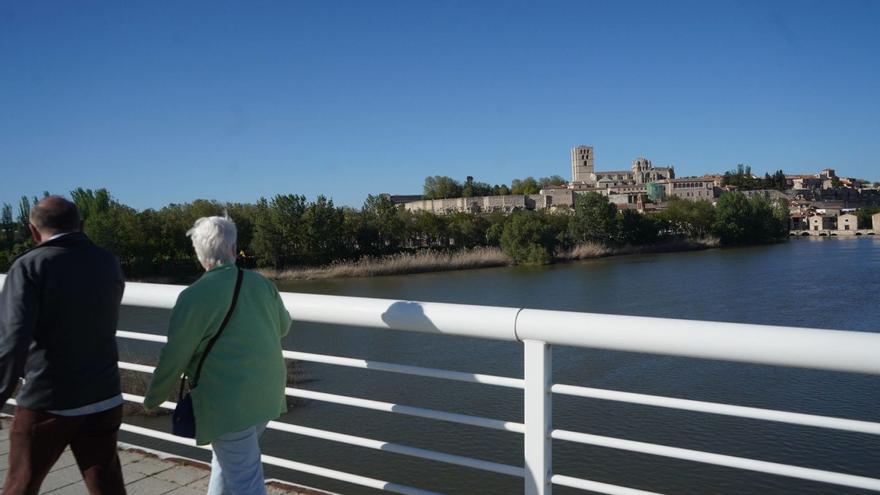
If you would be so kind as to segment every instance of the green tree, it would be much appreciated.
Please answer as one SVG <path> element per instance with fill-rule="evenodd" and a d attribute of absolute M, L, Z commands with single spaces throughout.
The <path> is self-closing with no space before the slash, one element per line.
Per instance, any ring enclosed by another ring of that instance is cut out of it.
<path fill-rule="evenodd" d="M 569 220 L 569 236 L 574 243 L 597 242 L 608 244 L 614 243 L 617 235 L 617 224 L 616 220 L 617 210 L 615 205 L 609 202 L 607 197 L 597 193 L 591 192 L 577 195 L 575 199 L 574 211 Z"/>
<path fill-rule="evenodd" d="M 535 178 L 530 176 L 523 179 L 514 179 L 511 184 L 511 194 L 518 195 L 538 194 L 540 191 L 540 186 L 538 182 Z"/>
<path fill-rule="evenodd" d="M 503 195 L 508 195 L 512 194 L 510 188 L 505 184 L 497 185 L 497 184 L 492 187 L 491 194 L 496 196 Z"/>
<path fill-rule="evenodd" d="M 7 251 L 12 248 L 15 240 L 15 233 L 16 227 L 13 215 L 13 210 L 12 205 L 4 202 L 1 209 L 0 207 L 0 250 Z"/>
<path fill-rule="evenodd" d="M 658 242 L 661 227 L 660 223 L 657 219 L 641 214 L 634 210 L 627 209 L 619 213 L 617 219 L 618 225 L 617 230 L 620 243 L 626 245 L 640 246 L 641 245 L 649 245 Z"/>
<path fill-rule="evenodd" d="M 458 197 L 462 197 L 462 185 L 450 177 L 446 176 L 430 176 L 425 179 L 423 190 L 423 197 L 426 199 L 438 199 Z"/>
<path fill-rule="evenodd" d="M 448 243 L 447 223 L 445 218 L 428 211 L 421 210 L 414 213 L 412 217 L 413 222 L 410 237 L 412 245 L 419 247 L 446 246 Z"/>
<path fill-rule="evenodd" d="M 303 259 L 304 236 L 303 217 L 306 207 L 305 197 L 300 195 L 277 195 L 270 200 L 262 198 L 257 202 L 257 208 L 254 220 L 254 232 L 252 244 L 260 266 L 269 266 L 280 268 L 302 263 Z"/>
<path fill-rule="evenodd" d="M 501 249 L 518 264 L 546 264 L 553 260 L 553 254 L 558 243 L 557 234 L 540 214 L 530 211 L 520 211 L 512 214 L 505 223 L 501 237 Z"/>
<path fill-rule="evenodd" d="M 872 216 L 875 214 L 880 213 L 880 207 L 874 206 L 876 207 L 869 207 L 858 209 L 855 213 L 857 217 L 858 221 L 858 229 L 869 229 L 873 228 L 872 220 Z"/>
<path fill-rule="evenodd" d="M 238 235 L 237 240 L 239 251 L 244 251 L 249 257 L 253 252 L 252 244 L 254 232 L 254 223 L 257 208 L 255 204 L 241 203 L 232 203 L 226 205 L 226 212 L 236 225 Z"/>
<path fill-rule="evenodd" d="M 343 211 L 335 207 L 332 200 L 328 200 L 325 196 L 319 195 L 316 200 L 308 205 L 303 213 L 302 220 L 305 232 L 305 249 L 304 258 L 307 263 L 315 265 L 323 265 L 346 256 L 346 247 L 344 243 L 344 230 L 345 220 Z"/>
<path fill-rule="evenodd" d="M 31 236 L 28 226 L 30 224 L 29 217 L 30 217 L 31 203 L 27 196 L 22 195 L 19 201 L 16 229 L 14 238 L 15 244 L 28 244 L 32 245 Z"/>
<path fill-rule="evenodd" d="M 716 218 L 713 227 L 713 232 L 721 241 L 725 245 L 742 245 L 763 243 L 776 241 L 787 238 L 788 221 L 787 206 L 784 202 L 773 204 L 764 197 L 756 196 L 749 198 L 739 192 L 725 192 L 719 197 L 716 207 Z"/>
<path fill-rule="evenodd" d="M 705 200 L 693 201 L 672 197 L 668 202 L 666 208 L 658 214 L 659 218 L 667 223 L 668 227 L 673 233 L 693 237 L 703 237 L 709 234 L 715 221 L 715 209 L 711 203 Z"/>
<path fill-rule="evenodd" d="M 567 183 L 567 181 L 562 177 L 558 175 L 551 175 L 553 176 L 540 178 L 538 182 L 539 187 L 543 189 L 549 186 L 559 186 Z"/>
<path fill-rule="evenodd" d="M 487 241 L 487 237 L 486 233 L 489 227 L 489 222 L 481 214 L 465 213 L 457 212 L 450 215 L 448 223 L 448 229 L 449 235 L 456 248 L 471 248 L 477 246 L 485 245 Z"/>
<path fill-rule="evenodd" d="M 738 164 L 736 170 L 725 172 L 721 182 L 722 186 L 733 186 L 742 190 L 749 190 L 760 189 L 763 185 L 763 181 L 755 177 L 752 173 L 751 167 L 743 164 Z"/>
<path fill-rule="evenodd" d="M 361 210 L 368 229 L 374 236 L 369 246 L 363 246 L 364 251 L 368 254 L 381 254 L 391 252 L 395 252 L 400 249 L 406 236 L 405 210 L 401 211 L 397 206 L 393 204 L 387 195 L 368 195 Z"/>
<path fill-rule="evenodd" d="M 471 177 L 469 177 L 462 189 L 461 197 L 476 197 L 492 195 L 493 190 L 490 184 L 483 182 L 474 182 Z"/>
<path fill-rule="evenodd" d="M 505 223 L 509 217 L 504 213 L 500 211 L 494 211 L 485 215 L 488 225 L 486 232 L 487 244 L 491 246 L 500 246 Z"/>

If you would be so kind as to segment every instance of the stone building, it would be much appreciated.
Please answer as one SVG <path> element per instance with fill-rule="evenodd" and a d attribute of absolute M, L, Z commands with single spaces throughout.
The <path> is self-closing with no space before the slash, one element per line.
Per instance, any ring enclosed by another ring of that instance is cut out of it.
<path fill-rule="evenodd" d="M 836 215 L 821 214 L 817 214 L 809 217 L 809 227 L 811 231 L 836 230 Z"/>
<path fill-rule="evenodd" d="M 858 217 L 851 213 L 846 213 L 838 216 L 837 221 L 837 230 L 844 231 L 854 231 L 858 230 Z"/>
<path fill-rule="evenodd" d="M 575 147 L 571 151 L 572 180 L 571 185 L 575 188 L 590 188 L 609 189 L 615 186 L 625 186 L 642 185 L 661 180 L 671 179 L 675 177 L 673 167 L 654 167 L 648 158 L 639 157 L 632 161 L 630 170 L 616 171 L 595 171 L 593 147 L 583 145 Z"/>
<path fill-rule="evenodd" d="M 670 179 L 657 182 L 665 187 L 665 196 L 668 198 L 674 197 L 682 199 L 695 201 L 700 200 L 712 201 L 715 197 L 715 182 L 714 178 L 697 177 L 693 178 Z"/>
<path fill-rule="evenodd" d="M 539 195 L 501 195 L 497 196 L 464 197 L 439 199 L 425 199 L 403 203 L 404 208 L 408 211 L 427 211 L 437 214 L 446 214 L 454 212 L 486 212 L 499 211 L 507 213 L 520 209 L 534 209 L 545 201 Z"/>
<path fill-rule="evenodd" d="M 577 183 L 582 182 L 586 183 L 591 180 L 595 183 L 593 146 L 580 145 L 571 150 L 572 182 Z"/>
<path fill-rule="evenodd" d="M 605 196 L 620 209 L 643 208 L 649 188 L 662 191 L 665 196 L 680 197 L 684 199 L 712 199 L 714 195 L 714 184 L 712 178 L 676 180 L 673 167 L 655 167 L 647 158 L 639 157 L 632 161 L 630 169 L 621 171 L 596 171 L 593 146 L 582 145 L 571 149 L 571 182 L 562 186 L 552 186 L 542 189 L 538 195 L 515 195 L 438 199 L 430 200 L 414 198 L 401 204 L 409 211 L 429 211 L 442 214 L 458 211 L 479 212 L 501 211 L 510 212 L 519 209 L 550 209 L 569 208 L 574 205 L 576 195 L 595 191 Z"/>

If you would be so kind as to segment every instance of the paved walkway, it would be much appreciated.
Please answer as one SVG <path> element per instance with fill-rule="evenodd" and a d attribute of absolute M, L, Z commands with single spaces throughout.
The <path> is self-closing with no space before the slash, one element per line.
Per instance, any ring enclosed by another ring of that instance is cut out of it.
<path fill-rule="evenodd" d="M 206 493 L 209 479 L 210 469 L 209 465 L 199 462 L 189 460 L 172 458 L 162 459 L 155 455 L 135 449 L 121 449 L 119 453 L 128 495 L 202 495 Z M 40 493 L 56 495 L 84 495 L 88 494 L 72 453 L 68 450 L 64 452 L 43 483 Z M 9 440 L 8 435 L 11 418 L 1 418 L 3 431 L 0 435 L 0 478 L 5 479 L 8 463 Z M 269 493 L 273 495 L 326 495 L 326 492 L 320 492 L 271 481 L 267 486 Z"/>

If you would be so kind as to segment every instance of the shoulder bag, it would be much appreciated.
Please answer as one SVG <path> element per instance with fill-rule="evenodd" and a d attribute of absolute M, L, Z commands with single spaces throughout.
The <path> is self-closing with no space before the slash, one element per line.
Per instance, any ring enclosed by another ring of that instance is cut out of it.
<path fill-rule="evenodd" d="M 190 392 L 184 393 L 186 381 L 186 376 L 181 376 L 180 387 L 178 401 L 172 416 L 172 434 L 188 438 L 195 438 L 196 426 L 194 410 Z M 243 278 L 243 272 L 241 268 L 237 268 L 237 277 L 234 291 L 230 306 L 217 332 L 208 343 L 200 359 L 195 375 L 190 383 L 190 391 L 196 387 L 206 358 L 227 325 L 235 309 Z"/>

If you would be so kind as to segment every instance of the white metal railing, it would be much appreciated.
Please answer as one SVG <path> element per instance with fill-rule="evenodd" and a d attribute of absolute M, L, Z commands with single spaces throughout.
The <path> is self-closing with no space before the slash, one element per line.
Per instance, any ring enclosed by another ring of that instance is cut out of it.
<path fill-rule="evenodd" d="M 523 379 L 444 370 L 284 350 L 287 359 L 483 384 L 524 390 L 524 423 L 514 422 L 287 387 L 288 396 L 505 431 L 524 436 L 524 467 L 520 467 L 280 422 L 269 422 L 270 429 L 524 478 L 527 495 L 550 495 L 553 484 L 613 495 L 630 495 L 654 493 L 562 475 L 552 471 L 552 439 L 623 450 L 880 492 L 880 479 L 552 428 L 552 394 L 559 394 L 823 428 L 880 436 L 880 423 L 552 383 L 551 345 L 560 345 L 880 375 L 880 335 L 870 333 L 524 309 L 288 293 L 281 296 L 295 321 L 398 330 L 521 342 L 524 346 L 524 375 Z M 265 455 L 264 463 L 395 493 L 424 495 L 435 492 Z M 128 283 L 123 305 L 171 309 L 183 286 Z M 165 433 L 125 424 L 123 430 L 188 446 L 194 442 Z M 164 343 L 163 336 L 119 330 L 117 337 Z M 120 368 L 151 373 L 152 366 L 120 362 Z M 141 402 L 143 397 L 126 394 L 126 400 Z M 173 408 L 175 404 L 167 401 L 162 407 Z"/>

